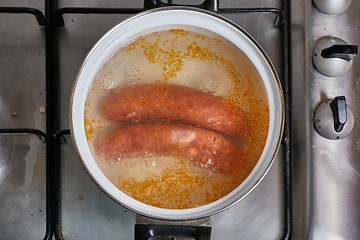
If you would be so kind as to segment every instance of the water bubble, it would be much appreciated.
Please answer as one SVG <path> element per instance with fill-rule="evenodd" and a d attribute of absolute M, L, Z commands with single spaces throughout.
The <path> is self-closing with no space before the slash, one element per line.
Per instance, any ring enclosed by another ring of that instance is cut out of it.
<path fill-rule="evenodd" d="M 131 113 L 127 115 L 127 119 L 132 122 L 136 123 L 140 121 L 140 118 L 136 116 L 136 112 L 132 112 L 134 113 Z"/>
<path fill-rule="evenodd" d="M 139 122 L 140 120 L 140 118 L 134 117 L 130 119 L 132 120 L 131 121 L 135 123 Z"/>
<path fill-rule="evenodd" d="M 121 157 L 122 156 L 117 156 L 116 155 L 115 160 L 117 163 L 122 163 L 123 161 Z"/>
<path fill-rule="evenodd" d="M 114 75 L 112 72 L 108 72 L 110 73 L 105 74 L 102 80 L 102 88 L 106 91 L 108 91 L 114 88 L 115 88 Z"/>
<path fill-rule="evenodd" d="M 218 87 L 218 86 L 217 84 L 212 82 L 213 81 L 210 81 L 206 88 L 206 91 L 210 93 L 215 93 L 217 91 Z"/>
<path fill-rule="evenodd" d="M 144 74 L 143 73 L 140 68 L 136 67 L 134 67 L 134 69 L 130 75 L 129 73 L 129 81 L 132 83 L 136 83 L 141 81 L 143 77 Z"/>

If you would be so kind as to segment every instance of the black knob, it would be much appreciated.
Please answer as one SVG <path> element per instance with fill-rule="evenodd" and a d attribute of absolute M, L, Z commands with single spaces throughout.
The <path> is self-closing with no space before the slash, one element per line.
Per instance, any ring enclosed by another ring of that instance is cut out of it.
<path fill-rule="evenodd" d="M 356 45 L 334 45 L 321 51 L 321 56 L 325 58 L 339 58 L 344 60 L 349 61 L 355 57 L 356 55 L 357 57 L 358 50 L 358 46 Z"/>
<path fill-rule="evenodd" d="M 346 101 L 345 96 L 338 96 L 334 98 L 330 104 L 330 106 L 332 110 L 334 121 L 334 130 L 339 133 L 340 132 L 343 130 L 344 126 L 347 121 L 347 116 Z"/>

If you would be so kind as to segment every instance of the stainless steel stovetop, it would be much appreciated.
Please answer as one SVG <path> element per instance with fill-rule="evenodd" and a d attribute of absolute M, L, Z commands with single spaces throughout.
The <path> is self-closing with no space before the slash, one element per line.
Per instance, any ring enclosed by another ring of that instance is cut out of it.
<path fill-rule="evenodd" d="M 100 190 L 89 177 L 78 158 L 68 133 L 68 108 L 71 89 L 83 60 L 90 49 L 102 35 L 131 14 L 82 14 L 70 13 L 74 7 L 98 8 L 132 8 L 135 12 L 143 7 L 143 1 L 90 1 L 81 0 L 47 1 L 1 0 L 0 12 L 8 12 L 3 7 L 25 7 L 39 10 L 41 15 L 47 16 L 48 26 L 40 26 L 36 18 L 30 14 L 0 13 L 0 133 L 0 169 L 0 239 L 133 239 L 135 214 L 115 203 Z M 220 12 L 247 30 L 263 47 L 273 62 L 281 79 L 289 84 L 288 123 L 290 139 L 284 138 L 283 145 L 265 179 L 244 199 L 230 209 L 211 217 L 212 239 L 347 239 L 360 239 L 360 110 L 357 104 L 360 99 L 360 60 L 355 58 L 351 69 L 341 77 L 327 77 L 317 72 L 312 63 L 312 50 L 321 36 L 334 36 L 342 38 L 350 44 L 359 45 L 360 39 L 359 20 L 360 1 L 352 1 L 351 7 L 344 13 L 339 15 L 324 14 L 315 7 L 311 1 L 251 0 L 238 1 L 222 0 L 220 4 Z M 314 111 L 321 101 L 344 95 L 355 116 L 355 125 L 349 136 L 340 140 L 328 140 L 317 133 L 313 121 Z M 291 4 L 290 34 L 284 36 L 284 27 L 275 16 L 288 16 L 281 10 L 285 7 Z M 292 64 L 289 70 L 285 69 L 283 63 L 287 48 L 283 43 L 291 39 L 290 57 Z M 49 9 L 57 10 L 56 14 L 63 12 L 65 26 L 58 26 L 60 22 L 54 22 Z M 250 12 L 230 12 L 233 8 L 254 9 Z M 182 1 L 178 3 L 200 3 L 203 1 Z M 50 56 L 58 56 L 54 59 L 46 59 Z M 58 98 L 46 98 L 58 94 Z M 25 9 L 16 9 L 19 13 Z"/>

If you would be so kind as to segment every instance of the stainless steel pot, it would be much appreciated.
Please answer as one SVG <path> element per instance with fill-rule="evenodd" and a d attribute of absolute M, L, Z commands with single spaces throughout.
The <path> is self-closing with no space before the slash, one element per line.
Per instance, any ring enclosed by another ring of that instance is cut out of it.
<path fill-rule="evenodd" d="M 161 8 L 143 12 L 130 18 L 111 29 L 90 51 L 82 66 L 73 89 L 70 114 L 71 132 L 77 150 L 87 170 L 99 187 L 115 201 L 133 211 L 149 217 L 168 220 L 181 220 L 196 219 L 212 215 L 229 207 L 239 201 L 255 188 L 269 170 L 279 146 L 283 129 L 284 107 L 281 87 L 273 66 L 265 53 L 252 37 L 241 28 L 224 17 L 207 11 L 189 7 L 172 7 L 170 8 Z M 98 166 L 90 150 L 86 136 L 84 122 L 84 111 L 87 94 L 97 73 L 104 63 L 108 59 L 120 48 L 137 38 L 156 31 L 180 27 L 195 29 L 203 29 L 213 33 L 229 41 L 245 54 L 260 76 L 267 95 L 269 107 L 269 127 L 265 147 L 256 165 L 248 177 L 232 192 L 220 199 L 207 205 L 186 209 L 167 209 L 150 206 L 134 199 L 122 192 L 108 180 Z"/>

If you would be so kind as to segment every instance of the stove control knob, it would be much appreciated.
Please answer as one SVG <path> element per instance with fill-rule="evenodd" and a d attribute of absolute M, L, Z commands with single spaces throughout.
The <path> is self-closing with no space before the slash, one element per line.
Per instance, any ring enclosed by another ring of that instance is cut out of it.
<path fill-rule="evenodd" d="M 319 105 L 321 106 L 316 109 L 314 118 L 315 126 L 316 130 L 324 137 L 330 139 L 341 139 L 347 136 L 351 131 L 354 125 L 354 117 L 351 109 L 347 106 L 345 96 L 338 96 L 331 100 L 327 100 Z"/>
<path fill-rule="evenodd" d="M 353 0 L 314 0 L 314 3 L 318 9 L 327 14 L 329 14 L 333 15 L 340 14 L 347 10 L 350 5 L 352 1 Z"/>
<path fill-rule="evenodd" d="M 313 62 L 317 70 L 322 74 L 329 77 L 337 77 L 342 75 L 346 73 L 350 68 L 353 62 L 353 58 L 357 56 L 358 50 L 358 45 L 351 45 L 347 44 L 344 40 L 338 38 L 332 37 L 324 37 L 319 40 L 314 49 L 313 56 Z"/>

